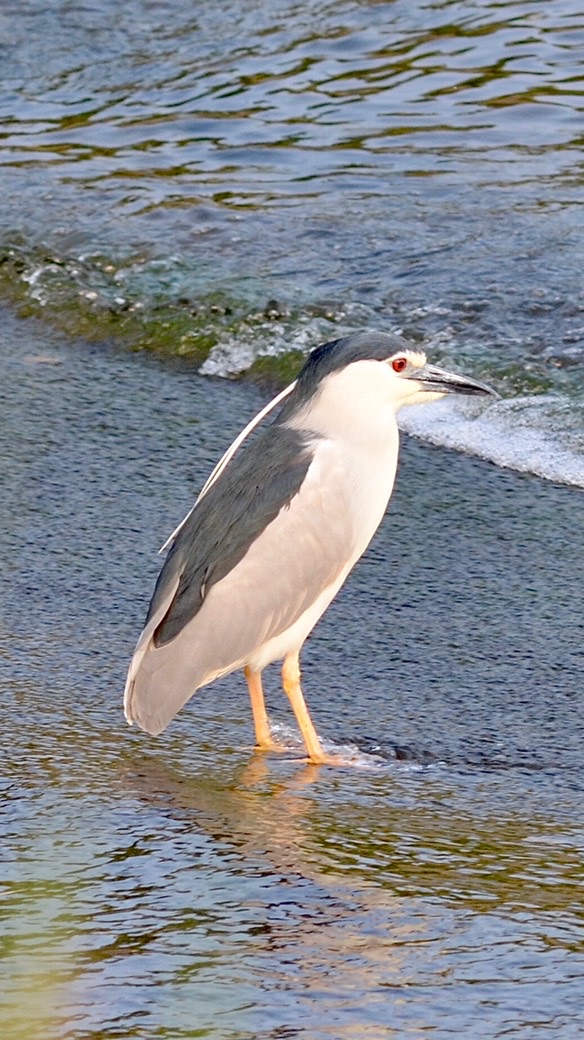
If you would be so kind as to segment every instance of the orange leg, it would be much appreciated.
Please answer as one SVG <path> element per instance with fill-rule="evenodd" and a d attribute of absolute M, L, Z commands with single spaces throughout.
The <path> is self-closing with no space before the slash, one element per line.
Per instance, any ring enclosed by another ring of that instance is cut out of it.
<path fill-rule="evenodd" d="M 282 668 L 282 679 L 284 690 L 289 699 L 305 744 L 309 760 L 314 763 L 319 764 L 334 763 L 334 759 L 323 751 L 320 741 L 312 722 L 301 690 L 300 681 L 299 652 L 291 652 L 285 657 Z"/>
<path fill-rule="evenodd" d="M 252 709 L 256 739 L 256 746 L 265 750 L 274 749 L 276 746 L 272 738 L 264 699 L 261 676 L 261 672 L 254 672 L 246 665 L 244 672 L 247 681 Z"/>

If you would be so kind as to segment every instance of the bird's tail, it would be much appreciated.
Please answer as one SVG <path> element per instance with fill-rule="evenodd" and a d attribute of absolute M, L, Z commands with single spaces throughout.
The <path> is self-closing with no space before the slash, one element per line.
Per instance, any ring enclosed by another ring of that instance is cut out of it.
<path fill-rule="evenodd" d="M 138 644 L 129 668 L 124 693 L 124 712 L 129 725 L 135 723 L 151 735 L 158 735 L 163 731 L 178 712 L 196 691 L 201 684 L 192 664 L 192 652 L 188 654 L 187 662 L 177 650 L 176 644 L 158 647 L 154 645 L 152 634 L 145 629 Z"/>
<path fill-rule="evenodd" d="M 128 672 L 124 694 L 124 712 L 129 725 L 136 723 L 147 732 L 153 735 L 159 735 L 202 683 L 200 669 L 196 667 L 196 657 L 188 640 L 180 636 L 169 643 L 157 647 L 154 642 L 154 633 L 165 615 L 175 592 L 174 587 L 159 609 L 148 621 L 139 638 Z"/>
<path fill-rule="evenodd" d="M 170 642 L 157 646 L 153 636 L 166 613 L 174 595 L 174 588 L 168 598 L 148 621 L 138 641 L 128 672 L 124 695 L 124 712 L 129 725 L 136 723 L 149 734 L 158 735 L 163 731 L 178 712 L 199 688 L 241 666 L 242 660 L 232 661 L 229 655 L 222 661 L 218 660 L 217 649 L 210 638 L 208 629 L 200 629 L 197 617 L 188 623 Z"/>

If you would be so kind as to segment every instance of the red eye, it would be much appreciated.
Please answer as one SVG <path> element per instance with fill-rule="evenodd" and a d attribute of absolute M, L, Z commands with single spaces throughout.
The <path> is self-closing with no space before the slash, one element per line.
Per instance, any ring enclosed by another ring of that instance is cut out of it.
<path fill-rule="evenodd" d="M 391 363 L 393 369 L 396 373 L 400 373 L 404 371 L 407 365 L 407 359 L 403 357 L 396 357 Z"/>

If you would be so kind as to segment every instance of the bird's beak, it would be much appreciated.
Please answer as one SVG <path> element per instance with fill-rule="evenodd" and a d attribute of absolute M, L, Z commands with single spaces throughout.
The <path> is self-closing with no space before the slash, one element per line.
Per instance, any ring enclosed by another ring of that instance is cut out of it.
<path fill-rule="evenodd" d="M 438 394 L 446 394 L 455 393 L 471 395 L 486 395 L 499 396 L 496 391 L 486 385 L 467 377 L 451 373 L 435 366 L 427 365 L 412 374 L 410 378 L 418 383 L 421 390 Z"/>

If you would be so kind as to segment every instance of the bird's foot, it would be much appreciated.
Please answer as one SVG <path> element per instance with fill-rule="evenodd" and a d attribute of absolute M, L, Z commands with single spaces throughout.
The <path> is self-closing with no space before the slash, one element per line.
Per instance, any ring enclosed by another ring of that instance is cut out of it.
<path fill-rule="evenodd" d="M 259 752 L 290 752 L 290 747 L 277 740 L 271 739 L 254 744 L 254 751 Z"/>
<path fill-rule="evenodd" d="M 348 755 L 330 754 L 323 752 L 312 757 L 306 756 L 289 760 L 297 764 L 302 764 L 318 766 L 348 767 L 359 768 L 364 768 L 363 762 L 359 759 Z"/>

